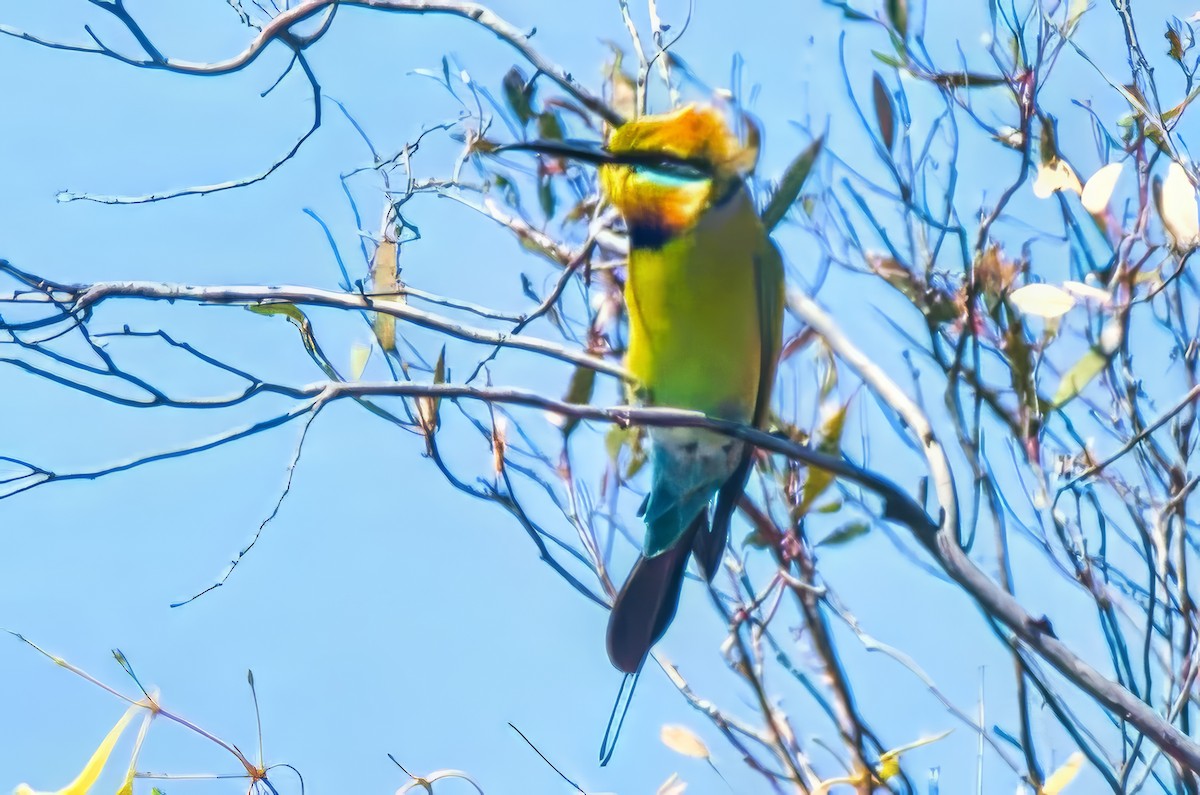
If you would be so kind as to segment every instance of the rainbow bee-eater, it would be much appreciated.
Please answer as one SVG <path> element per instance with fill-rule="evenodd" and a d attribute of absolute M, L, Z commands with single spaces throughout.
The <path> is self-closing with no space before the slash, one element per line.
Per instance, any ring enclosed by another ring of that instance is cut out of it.
<path fill-rule="evenodd" d="M 743 145 L 714 108 L 689 105 L 671 113 L 644 116 L 614 128 L 605 147 L 585 148 L 578 143 L 531 144 L 520 147 L 598 163 L 601 192 L 621 215 L 630 240 L 625 290 L 629 322 L 626 368 L 637 381 L 634 397 L 643 404 L 696 410 L 714 418 L 762 426 L 766 423 L 781 338 L 784 279 L 781 258 L 761 220 L 744 182 L 757 157 L 756 148 Z M 606 641 L 611 662 L 623 672 L 636 673 L 675 615 L 687 562 L 694 556 L 701 574 L 711 583 L 724 554 L 731 518 L 751 470 L 752 448 L 732 438 L 701 428 L 650 428 L 650 490 L 641 510 L 646 529 L 642 554 L 613 602 Z"/>

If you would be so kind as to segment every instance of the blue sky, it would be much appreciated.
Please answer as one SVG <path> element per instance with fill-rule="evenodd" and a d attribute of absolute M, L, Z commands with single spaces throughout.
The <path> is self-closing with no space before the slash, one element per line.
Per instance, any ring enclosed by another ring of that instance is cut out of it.
<path fill-rule="evenodd" d="M 422 453 L 423 443 L 348 403 L 325 409 L 311 429 L 281 513 L 226 586 L 182 608 L 169 607 L 215 581 L 277 501 L 300 430 L 295 424 L 208 452 L 91 481 L 52 484 L 0 503 L 0 623 L 129 691 L 108 650 L 118 646 L 172 709 L 247 750 L 256 745 L 246 670 L 257 680 L 268 761 L 296 764 L 311 792 L 391 792 L 406 781 L 387 753 L 416 773 L 449 767 L 468 770 L 489 793 L 570 791 L 506 724 L 513 722 L 587 791 L 650 792 L 675 771 L 697 792 L 726 791 L 710 768 L 665 749 L 657 737 L 663 723 L 683 723 L 701 734 L 734 791 L 758 791 L 761 783 L 656 668 L 644 676 L 613 764 L 601 770 L 594 759 L 619 679 L 603 653 L 605 613 L 563 585 L 511 519 L 452 490 Z M 130 68 L 106 58 L 53 51 L 0 36 L 0 60 L 9 118 L 0 128 L 0 257 L 61 282 L 137 279 L 205 284 L 301 284 L 335 289 L 340 275 L 323 232 L 304 210 L 321 216 L 356 276 L 364 275 L 354 218 L 338 177 L 370 160 L 361 138 L 329 102 L 325 124 L 294 159 L 264 182 L 243 189 L 134 207 L 55 201 L 59 191 L 138 195 L 256 173 L 289 148 L 312 114 L 307 85 L 294 74 L 263 99 L 287 59 L 277 46 L 244 72 L 209 80 Z M 711 86 L 727 86 L 734 53 L 745 59 L 744 82 L 761 86 L 751 107 L 768 132 L 762 171 L 773 176 L 810 139 L 799 127 L 825 128 L 842 158 L 864 150 L 866 138 L 848 112 L 837 57 L 841 15 L 814 2 L 721 4 L 702 0 L 678 51 Z M 310 56 L 324 92 L 347 106 L 383 153 L 457 112 L 446 92 L 411 70 L 437 68 L 448 53 L 493 93 L 517 54 L 463 20 L 386 15 L 346 8 Z M 1012 728 L 1010 662 L 973 606 L 956 589 L 931 579 L 878 532 L 851 546 L 825 551 L 820 568 L 870 633 L 907 650 L 961 707 L 974 713 L 982 681 L 991 723 Z M 286 404 L 266 399 L 219 412 L 121 409 L 10 369 L 0 370 L 0 452 L 60 471 L 89 468 L 200 439 L 269 415 Z M 64 784 L 122 710 L 119 702 L 14 642 L 0 643 L 0 713 L 9 725 L 0 759 L 0 789 L 25 781 L 46 790 Z M 518 312 L 529 308 L 517 274 L 544 290 L 558 272 L 530 257 L 497 226 L 453 202 L 430 198 L 410 206 L 424 239 L 403 249 L 401 264 L 410 285 Z M 916 679 L 836 626 L 860 702 L 887 742 L 897 745 L 956 726 L 955 735 L 908 760 L 915 782 L 940 765 L 942 792 L 965 792 L 975 784 L 975 736 L 952 720 Z M 162 328 L 216 356 L 282 382 L 320 380 L 290 324 L 230 307 L 113 303 L 96 311 L 95 327 Z M 493 9 L 519 26 L 538 28 L 532 43 L 586 84 L 598 87 L 608 41 L 627 41 L 616 2 L 537 2 L 493 3 Z M 181 58 L 216 61 L 244 47 L 248 33 L 220 0 L 128 4 L 165 53 Z M 722 631 L 701 590 L 693 586 L 662 649 L 702 694 L 746 718 L 754 713 L 748 692 L 732 686 L 715 652 Z M 906 372 L 882 314 L 905 306 L 894 294 L 836 272 L 820 295 L 853 338 L 876 349 L 897 378 Z M 222 394 L 230 385 L 146 339 L 112 343 L 132 369 L 180 394 Z M 1120 109 L 1095 75 L 1074 62 L 1047 102 L 1064 109 L 1059 132 L 1085 173 L 1099 166 L 1082 111 L 1070 114 L 1065 95 L 1087 94 L 1112 118 Z M 154 726 L 140 766 L 155 771 L 233 773 L 232 760 L 192 735 L 166 724 Z M 0 23 L 79 43 L 101 16 L 80 0 L 22 3 L 0 1 Z M 1014 546 L 1020 596 L 1035 616 L 1076 596 L 1031 547 Z M 930 15 L 930 50 L 953 61 L 956 38 L 976 69 L 987 18 L 981 3 L 951 17 Z M 569 368 L 507 352 L 494 368 L 495 381 L 563 394 Z M 965 206 L 998 194 L 993 151 L 967 141 L 959 165 Z M 322 344 L 339 363 L 369 334 L 358 319 L 313 311 Z M 1083 23 L 1101 67 L 1122 74 L 1119 31 L 1105 5 Z M 853 89 L 868 105 L 875 40 L 853 29 L 845 49 Z M 871 458 L 909 487 L 919 459 L 884 435 L 872 442 Z M 1107 659 L 1098 629 L 1061 607 L 1054 623 L 1091 660 Z M 470 473 L 487 471 L 490 454 L 459 427 L 446 431 L 450 461 Z M 793 226 L 778 235 L 794 278 L 813 279 L 815 245 Z M 778 689 L 804 735 L 833 736 L 798 689 L 781 680 Z M 1034 721 L 1048 768 L 1073 749 L 1048 714 Z M 369 226 L 377 223 L 383 197 L 379 183 L 358 178 L 350 183 Z M 456 145 L 434 142 L 414 162 L 419 175 L 444 174 Z M 986 791 L 1012 792 L 1016 779 L 990 754 L 985 760 Z M 239 792 L 240 783 L 165 782 L 167 792 Z M 464 375 L 479 352 L 459 343 L 447 351 L 453 371 Z M 575 439 L 600 463 L 602 427 Z M 416 330 L 410 340 L 432 360 L 441 340 Z M 663 19 L 680 24 L 687 6 L 663 0 Z M 1068 277 L 1067 259 L 1040 272 L 1049 281 Z M 1017 205 L 1035 223 L 1040 205 L 1028 194 Z M 887 431 L 865 408 L 855 421 Z M 521 415 L 544 435 L 545 419 L 533 412 Z M 1138 9 L 1157 26 L 1164 6 Z M 101 20 L 99 35 L 129 47 Z"/>

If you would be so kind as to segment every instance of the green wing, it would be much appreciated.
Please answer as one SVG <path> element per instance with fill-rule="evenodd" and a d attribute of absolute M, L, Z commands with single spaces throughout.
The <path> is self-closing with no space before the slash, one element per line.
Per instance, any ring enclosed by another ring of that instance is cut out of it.
<path fill-rule="evenodd" d="M 760 368 L 753 420 L 754 427 L 763 428 L 769 415 L 777 362 L 782 343 L 782 320 L 784 301 L 784 273 L 781 254 L 764 229 L 762 240 L 754 260 L 760 335 Z M 693 540 L 693 553 L 702 574 L 711 582 L 720 564 L 728 538 L 730 522 L 749 477 L 753 461 L 753 449 L 748 446 L 737 468 L 719 489 L 711 526 L 696 534 Z"/>
<path fill-rule="evenodd" d="M 782 344 L 782 320 L 784 304 L 784 272 L 781 254 L 771 238 L 764 236 L 755 262 L 759 318 L 760 322 L 760 375 L 754 415 L 754 425 L 760 428 L 765 425 L 769 413 L 778 358 Z"/>

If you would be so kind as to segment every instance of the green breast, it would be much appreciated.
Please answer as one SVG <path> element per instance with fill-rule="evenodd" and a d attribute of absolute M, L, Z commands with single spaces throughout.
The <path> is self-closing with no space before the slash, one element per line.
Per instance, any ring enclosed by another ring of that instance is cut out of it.
<path fill-rule="evenodd" d="M 626 294 L 630 318 L 630 335 L 627 366 L 647 389 L 652 404 L 699 410 L 714 416 L 739 421 L 751 420 L 759 383 L 761 328 L 758 310 L 755 258 L 769 243 L 748 196 L 740 190 L 723 205 L 707 211 L 692 228 L 653 247 L 635 246 L 630 255 Z"/>

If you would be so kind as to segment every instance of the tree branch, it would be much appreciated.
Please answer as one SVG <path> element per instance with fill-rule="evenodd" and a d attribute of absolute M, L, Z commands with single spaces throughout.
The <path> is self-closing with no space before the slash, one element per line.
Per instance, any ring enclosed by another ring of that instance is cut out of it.
<path fill-rule="evenodd" d="M 1027 647 L 1051 664 L 1070 681 L 1094 698 L 1120 719 L 1129 721 L 1179 763 L 1192 770 L 1200 771 L 1200 746 L 1127 689 L 1103 676 L 1056 637 L 1046 618 L 1035 619 L 1009 594 L 980 570 L 961 548 L 958 539 L 957 496 L 949 462 L 926 416 L 886 373 L 850 341 L 816 302 L 796 290 L 787 297 L 789 309 L 819 332 L 838 356 L 848 363 L 880 398 L 899 414 L 921 441 L 942 511 L 942 521 L 933 533 L 917 531 L 916 536 L 948 574 L 970 594 L 985 613 L 1001 622 Z M 920 526 L 906 523 L 915 530 Z"/>

